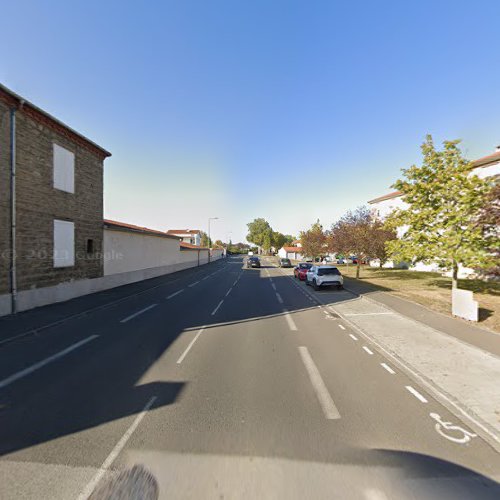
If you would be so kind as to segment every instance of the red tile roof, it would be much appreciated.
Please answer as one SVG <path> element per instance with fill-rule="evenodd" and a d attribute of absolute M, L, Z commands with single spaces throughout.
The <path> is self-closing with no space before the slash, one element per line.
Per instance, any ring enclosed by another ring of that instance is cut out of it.
<path fill-rule="evenodd" d="M 303 249 L 300 247 L 293 247 L 285 246 L 283 247 L 286 252 L 289 253 L 295 252 L 296 253 L 302 253 Z"/>
<path fill-rule="evenodd" d="M 500 151 L 497 151 L 493 153 L 484 157 L 478 159 L 473 162 L 474 167 L 483 167 L 496 162 L 500 161 Z"/>
<path fill-rule="evenodd" d="M 146 234 L 150 234 L 155 236 L 159 236 L 179 241 L 179 238 L 171 235 L 166 234 L 165 232 L 149 228 L 126 223 L 107 219 L 104 219 L 104 227 L 110 229 L 123 230 L 127 230 L 131 232 L 138 232 Z"/>
<path fill-rule="evenodd" d="M 181 241 L 180 244 L 181 249 L 197 250 L 201 250 L 208 251 L 209 249 L 205 247 L 202 247 Z"/>
<path fill-rule="evenodd" d="M 171 229 L 166 232 L 168 234 L 196 234 L 200 233 L 200 230 L 184 229 Z"/>
<path fill-rule="evenodd" d="M 369 204 L 371 204 L 390 199 L 395 198 L 396 198 L 402 195 L 402 192 L 400 191 L 395 191 L 390 193 L 368 201 Z"/>

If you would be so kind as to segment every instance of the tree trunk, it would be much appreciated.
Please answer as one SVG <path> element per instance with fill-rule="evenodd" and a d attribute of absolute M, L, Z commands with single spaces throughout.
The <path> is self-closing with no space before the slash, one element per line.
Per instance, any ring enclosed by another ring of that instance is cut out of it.
<path fill-rule="evenodd" d="M 458 262 L 453 259 L 452 264 L 452 288 L 454 289 L 458 288 Z"/>
<path fill-rule="evenodd" d="M 356 278 L 359 279 L 360 275 L 360 260 L 359 257 L 357 261 L 356 274 Z"/>

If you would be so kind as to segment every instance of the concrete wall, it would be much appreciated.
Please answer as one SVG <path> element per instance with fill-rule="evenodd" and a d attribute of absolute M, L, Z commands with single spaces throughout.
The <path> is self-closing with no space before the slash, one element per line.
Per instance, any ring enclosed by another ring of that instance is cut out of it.
<path fill-rule="evenodd" d="M 22 291 L 18 292 L 18 310 L 21 311 L 57 302 L 69 300 L 76 297 L 159 276 L 208 263 L 209 259 L 208 250 L 187 249 L 181 250 L 179 240 L 132 232 L 105 229 L 103 234 L 104 250 L 103 260 L 105 273 L 103 277 L 66 282 L 51 286 Z M 10 294 L 0 295 L 0 316 L 10 314 Z M 223 250 L 212 250 L 211 261 L 215 261 L 221 258 L 223 254 Z"/>

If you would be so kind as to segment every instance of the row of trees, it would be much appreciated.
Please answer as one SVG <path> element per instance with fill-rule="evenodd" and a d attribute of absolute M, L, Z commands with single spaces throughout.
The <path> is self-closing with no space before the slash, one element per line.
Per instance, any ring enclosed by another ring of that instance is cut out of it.
<path fill-rule="evenodd" d="M 269 223 L 263 218 L 258 218 L 247 224 L 248 230 L 247 240 L 255 245 L 268 254 L 272 247 L 277 250 L 288 244 L 291 244 L 295 238 L 291 235 L 285 235 L 279 232 L 273 230 Z"/>
<path fill-rule="evenodd" d="M 349 211 L 325 232 L 318 221 L 308 230 L 301 233 L 301 240 L 305 255 L 315 257 L 328 252 L 357 255 L 359 264 L 361 258 L 378 258 L 382 263 L 390 258 L 397 262 L 403 261 L 413 264 L 418 262 L 437 263 L 441 268 L 452 270 L 453 287 L 457 286 L 459 264 L 478 270 L 489 275 L 500 276 L 500 185 L 493 180 L 471 175 L 474 165 L 464 158 L 458 146 L 459 141 L 444 141 L 442 150 L 436 149 L 430 135 L 422 145 L 423 160 L 421 166 L 413 166 L 403 170 L 403 179 L 398 180 L 392 187 L 400 191 L 406 207 L 394 210 L 384 222 L 373 216 L 368 208 L 362 206 L 353 212 Z M 356 273 L 359 278 L 359 265 Z"/>
<path fill-rule="evenodd" d="M 345 256 L 354 255 L 358 257 L 356 274 L 359 278 L 361 260 L 369 258 L 378 258 L 383 264 L 387 259 L 386 242 L 396 239 L 396 233 L 392 230 L 385 228 L 382 222 L 374 216 L 367 207 L 360 207 L 353 211 L 349 211 L 336 222 L 328 230 L 324 231 L 319 219 L 309 230 L 301 232 L 300 238 L 304 254 L 311 257 L 316 258 L 329 253 L 339 254 Z"/>

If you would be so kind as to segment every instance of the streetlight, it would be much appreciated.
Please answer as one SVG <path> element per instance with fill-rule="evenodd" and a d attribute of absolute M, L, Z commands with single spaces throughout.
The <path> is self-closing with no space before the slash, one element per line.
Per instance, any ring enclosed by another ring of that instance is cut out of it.
<path fill-rule="evenodd" d="M 213 220 L 218 220 L 218 217 L 212 217 L 208 218 L 208 241 L 209 251 L 208 258 L 208 262 L 210 262 L 211 258 L 211 246 L 210 227 L 210 221 Z"/>

